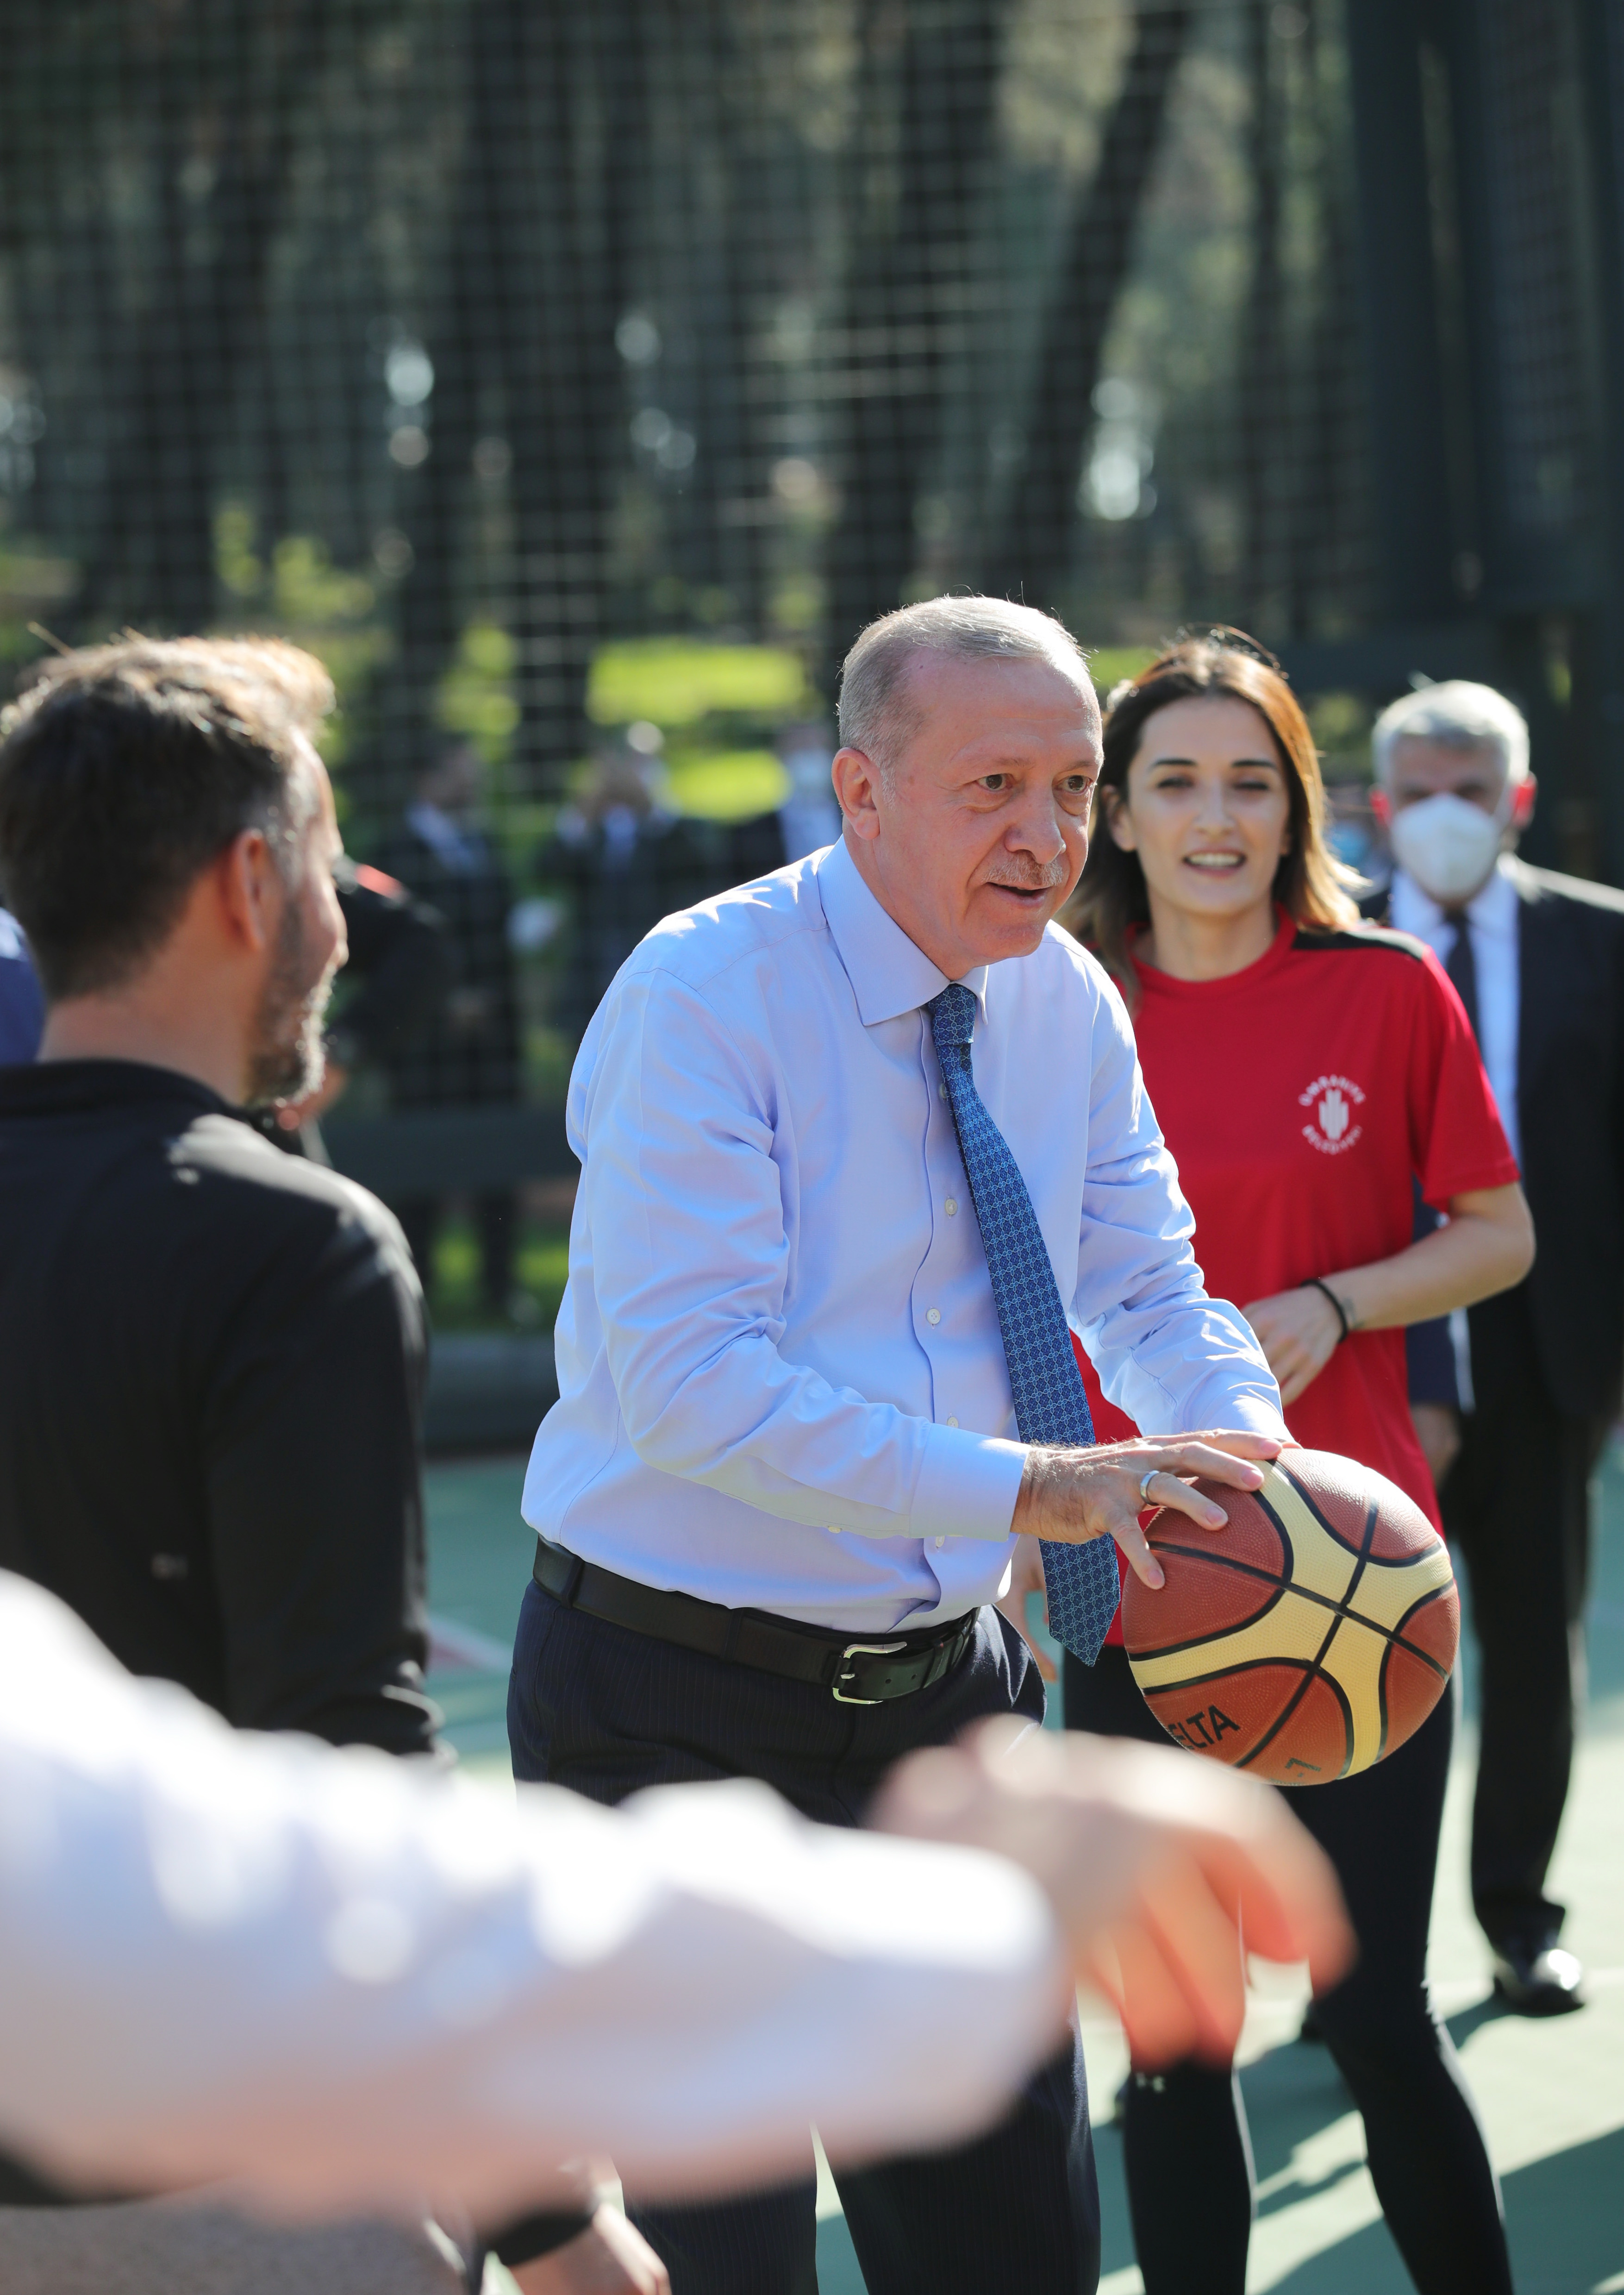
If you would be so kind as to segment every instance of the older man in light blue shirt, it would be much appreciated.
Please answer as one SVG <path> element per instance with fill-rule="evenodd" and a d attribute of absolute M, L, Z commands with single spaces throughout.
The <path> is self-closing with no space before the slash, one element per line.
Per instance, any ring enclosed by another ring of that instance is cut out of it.
<path fill-rule="evenodd" d="M 1204 1295 L 1187 1208 L 1142 1087 L 1126 1012 L 1104 972 L 1050 921 L 1081 870 L 1099 754 L 1098 709 L 1080 650 L 1058 623 L 1005 601 L 957 599 L 907 608 L 865 631 L 846 663 L 834 780 L 845 825 L 841 844 L 660 925 L 623 968 L 583 1042 L 569 1094 L 570 1140 L 583 1166 L 557 1349 L 561 1398 L 536 1437 L 523 1509 L 542 1541 L 521 1622 L 509 1715 L 517 1768 L 613 1801 L 643 1784 L 741 1772 L 764 1776 L 811 1815 L 852 1822 L 886 1760 L 994 1711 L 1041 1714 L 1041 1688 L 1021 1640 L 987 1605 L 1038 1580 L 1032 1551 L 1114 1537 L 1149 1585 L 1161 1581 L 1138 1516 L 1160 1503 L 1220 1529 L 1223 1512 L 1179 1477 L 1197 1474 L 1250 1488 L 1285 1435 L 1275 1383 L 1243 1318 Z M 886 2242 L 905 2220 L 909 2264 L 941 2292 L 1018 2284 L 1031 2295 L 1091 2287 L 1097 2220 L 1080 2062 L 1049 2070 L 976 2168 L 951 2160 L 842 2179 L 847 2215 L 873 2295 L 908 2284 Z M 1036 1222 L 1028 1253 L 1144 1441 L 1091 1449 L 1022 1441 L 992 1278 L 927 1009 L 955 981 L 973 996 L 973 1086 L 1016 1165 Z M 681 2294 L 800 2287 L 813 2237 L 811 2185 L 734 2208 L 640 2213 Z"/>

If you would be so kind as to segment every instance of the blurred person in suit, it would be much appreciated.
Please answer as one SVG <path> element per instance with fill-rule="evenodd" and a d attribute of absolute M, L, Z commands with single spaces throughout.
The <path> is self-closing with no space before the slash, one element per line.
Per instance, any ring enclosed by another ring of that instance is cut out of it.
<path fill-rule="evenodd" d="M 1526 723 L 1513 703 L 1488 686 L 1449 681 L 1400 696 L 1375 725 L 1375 809 L 1388 829 L 1395 866 L 1391 886 L 1365 902 L 1366 913 L 1430 944 L 1465 1003 L 1533 1215 L 1538 1255 L 1523 1282 L 1452 1319 L 1460 1449 L 1440 1483 L 1445 1529 L 1466 1565 L 1481 1657 L 1481 1732 L 1471 1854 L 1473 1907 L 1493 1949 L 1497 1991 L 1519 2013 L 1549 2015 L 1582 2005 L 1582 1967 L 1560 1941 L 1564 1910 L 1545 1886 L 1566 1798 L 1584 1670 L 1581 1619 L 1591 1540 L 1589 1480 L 1618 1407 L 1624 1361 L 1624 893 L 1530 867 L 1514 854 L 1536 803 Z M 1417 1392 L 1411 1398 L 1447 1410 L 1448 1395 Z"/>
<path fill-rule="evenodd" d="M 311 1093 L 298 1100 L 277 1103 L 260 1112 L 262 1127 L 278 1144 L 329 1163 L 319 1120 L 339 1102 L 358 1067 L 378 1066 L 404 1052 L 449 982 L 451 963 L 444 921 L 436 910 L 416 899 L 396 879 L 341 853 L 333 863 L 333 878 L 349 951 L 341 979 L 347 992 L 324 1031 L 322 1079 Z"/>
<path fill-rule="evenodd" d="M 29 1062 L 36 1054 L 44 1025 L 44 995 L 21 929 L 8 911 L 0 908 L 0 1066 Z"/>
<path fill-rule="evenodd" d="M 559 1022 L 573 1043 L 578 1041 L 617 970 L 649 930 L 665 917 L 733 883 L 723 831 L 679 815 L 666 800 L 662 764 L 662 735 L 653 723 L 638 723 L 600 747 L 584 785 L 557 817 L 552 834 L 537 854 L 535 874 L 564 894 L 571 915 L 567 959 L 558 1006 Z"/>
<path fill-rule="evenodd" d="M 516 965 L 508 929 L 515 895 L 509 870 L 485 821 L 486 768 L 471 742 L 450 743 L 420 777 L 400 823 L 374 855 L 375 867 L 436 911 L 444 921 L 450 966 L 445 984 L 421 1025 L 384 1049 L 394 1107 L 409 1110 L 514 1104 L 521 1098 L 521 1033 Z M 490 1313 L 505 1318 L 511 1299 L 518 1236 L 517 1198 L 510 1188 L 483 1190 L 475 1198 L 484 1300 Z M 400 1202 L 396 1209 L 425 1291 L 431 1290 L 434 1244 L 447 1205 L 441 1197 L 419 1197 Z"/>
<path fill-rule="evenodd" d="M 788 778 L 788 794 L 776 810 L 737 823 L 729 837 L 730 883 L 746 882 L 793 863 L 836 842 L 842 832 L 842 820 L 832 781 L 833 749 L 825 723 L 807 719 L 781 727 L 775 746 Z"/>

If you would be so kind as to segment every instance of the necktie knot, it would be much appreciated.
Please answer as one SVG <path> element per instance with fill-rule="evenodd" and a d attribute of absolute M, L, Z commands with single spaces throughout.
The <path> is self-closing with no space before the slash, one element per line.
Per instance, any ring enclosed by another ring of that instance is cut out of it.
<path fill-rule="evenodd" d="M 962 983 L 951 983 L 925 1006 L 931 1017 L 934 1040 L 939 1055 L 944 1055 L 951 1048 L 967 1047 L 972 1041 L 975 1012 L 975 997 Z"/>

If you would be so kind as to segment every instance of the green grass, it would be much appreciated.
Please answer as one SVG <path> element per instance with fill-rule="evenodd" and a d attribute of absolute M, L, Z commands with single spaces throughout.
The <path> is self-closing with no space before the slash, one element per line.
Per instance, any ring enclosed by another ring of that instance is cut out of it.
<path fill-rule="evenodd" d="M 593 659 L 587 706 L 594 723 L 616 726 L 646 719 L 665 729 L 694 724 L 714 714 L 741 715 L 773 721 L 816 705 L 808 691 L 804 666 L 796 655 L 785 649 L 749 645 L 706 643 L 677 636 L 626 641 L 605 646 Z"/>
<path fill-rule="evenodd" d="M 671 758 L 668 774 L 670 799 L 680 812 L 690 817 L 725 821 L 742 820 L 778 809 L 788 794 L 788 778 L 774 752 L 760 748 L 685 755 L 678 750 Z"/>
<path fill-rule="evenodd" d="M 430 1305 L 436 1328 L 445 1331 L 466 1331 L 493 1327 L 481 1290 L 478 1234 L 471 1218 L 459 1214 L 445 1221 L 436 1239 Z M 515 1265 L 515 1291 L 522 1303 L 521 1312 L 499 1327 L 517 1327 L 551 1333 L 567 1278 L 568 1228 L 526 1219 L 523 1222 Z"/>

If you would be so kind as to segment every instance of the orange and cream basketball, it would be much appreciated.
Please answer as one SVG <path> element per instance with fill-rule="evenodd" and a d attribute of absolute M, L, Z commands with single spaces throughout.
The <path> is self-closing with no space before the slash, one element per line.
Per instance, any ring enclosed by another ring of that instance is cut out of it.
<path fill-rule="evenodd" d="M 1387 1478 L 1336 1454 L 1291 1448 L 1268 1469 L 1262 1488 L 1252 1493 L 1203 1481 L 1196 1484 L 1229 1516 L 1224 1531 L 1201 1531 L 1179 1512 L 1160 1511 L 1146 1532 L 1166 1572 L 1165 1587 L 1153 1591 L 1130 1574 L 1124 1592 L 1123 1632 L 1133 1674 L 1154 1714 L 1172 1737 L 1191 1749 L 1287 1786 L 1330 1781 L 1371 1767 L 1415 1733 L 1442 1695 L 1457 1654 L 1459 1605 L 1447 1548 L 1420 1507 Z"/>

